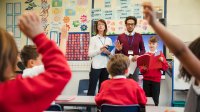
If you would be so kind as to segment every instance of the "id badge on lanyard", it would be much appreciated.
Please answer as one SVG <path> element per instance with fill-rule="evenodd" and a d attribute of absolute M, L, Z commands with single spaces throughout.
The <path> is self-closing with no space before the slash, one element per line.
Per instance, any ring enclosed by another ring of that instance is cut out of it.
<path fill-rule="evenodd" d="M 133 55 L 133 50 L 128 50 L 128 54 L 131 55 Z"/>
<path fill-rule="evenodd" d="M 133 48 L 131 48 L 133 41 L 134 37 L 132 37 L 132 40 L 129 40 L 129 37 L 127 37 L 128 39 L 129 47 L 128 54 L 130 55 L 134 55 L 133 49 L 132 51 L 131 49 Z"/>

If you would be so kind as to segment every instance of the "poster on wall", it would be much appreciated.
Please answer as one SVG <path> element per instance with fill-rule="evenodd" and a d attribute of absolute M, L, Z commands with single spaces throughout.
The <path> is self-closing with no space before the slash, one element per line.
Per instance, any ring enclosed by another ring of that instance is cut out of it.
<path fill-rule="evenodd" d="M 107 21 L 108 30 L 107 34 L 110 35 L 120 34 L 126 31 L 126 28 L 124 22 L 127 16 L 135 16 L 138 20 L 139 21 L 136 26 L 135 29 L 136 32 L 143 34 L 155 34 L 154 30 L 152 30 L 152 29 L 143 18 L 143 14 L 142 1 L 138 0 L 104 0 L 103 4 L 100 4 L 100 0 L 94 0 L 93 4 L 95 5 L 91 11 L 91 18 L 93 22 L 92 25 L 94 25 L 94 21 L 96 21 L 99 19 L 103 19 Z M 164 0 L 149 0 L 154 4 L 156 4 L 155 7 L 156 14 L 158 18 L 162 18 L 164 15 Z M 96 34 L 93 32 L 92 30 L 92 34 Z M 99 10 L 100 9 L 102 10 Z"/>
<path fill-rule="evenodd" d="M 82 61 L 89 60 L 88 54 L 89 42 L 90 36 L 89 32 L 69 32 L 68 37 L 67 44 L 66 53 L 66 57 L 68 61 Z"/>

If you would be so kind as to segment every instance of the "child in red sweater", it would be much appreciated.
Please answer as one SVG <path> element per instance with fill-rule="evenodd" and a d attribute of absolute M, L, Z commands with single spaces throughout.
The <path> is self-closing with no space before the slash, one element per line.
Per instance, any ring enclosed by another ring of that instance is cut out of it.
<path fill-rule="evenodd" d="M 159 102 L 160 86 L 161 75 L 162 75 L 160 70 L 164 70 L 164 71 L 168 69 L 168 64 L 162 52 L 161 52 L 156 50 L 158 45 L 158 38 L 156 36 L 152 36 L 149 40 L 148 43 L 149 41 L 149 47 L 150 51 L 146 53 L 152 55 L 154 55 L 157 51 L 157 53 L 159 52 L 160 54 L 159 60 L 162 64 L 162 68 L 156 69 L 149 69 L 148 71 L 147 67 L 143 66 L 140 66 L 140 71 L 143 75 L 143 88 L 145 92 L 147 97 L 152 97 L 156 106 L 158 106 Z"/>
<path fill-rule="evenodd" d="M 46 38 L 46 36 L 43 32 L 41 24 L 39 17 L 34 14 L 35 13 L 29 13 L 23 15 L 19 20 L 19 26 L 20 30 L 36 44 L 38 52 L 42 55 L 42 61 L 46 70 L 39 75 L 32 78 L 25 78 L 23 79 L 19 78 L 15 78 L 14 72 L 17 59 L 18 50 L 13 37 L 9 33 L 2 29 L 0 29 L 0 69 L 1 73 L 0 78 L 1 83 L 0 84 L 0 110 L 3 112 L 41 112 L 49 107 L 51 103 L 61 92 L 65 86 L 69 81 L 71 77 L 71 71 L 62 52 L 58 49 L 55 43 Z"/>
<path fill-rule="evenodd" d="M 127 105 L 138 104 L 143 106 L 145 105 L 147 101 L 144 91 L 140 87 L 138 84 L 138 83 L 131 79 L 126 79 L 126 75 L 128 71 L 128 69 L 130 62 L 127 56 L 126 56 L 122 54 L 116 54 L 110 59 L 107 65 L 107 69 L 109 73 L 112 77 L 110 80 L 107 80 L 102 83 L 99 93 L 95 96 L 95 99 L 97 106 L 101 106 L 103 104 L 108 104 L 123 105 Z"/>

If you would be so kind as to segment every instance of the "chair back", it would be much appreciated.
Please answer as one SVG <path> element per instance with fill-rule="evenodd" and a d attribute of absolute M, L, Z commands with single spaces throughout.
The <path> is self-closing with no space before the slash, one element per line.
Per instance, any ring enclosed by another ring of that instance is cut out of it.
<path fill-rule="evenodd" d="M 45 111 L 63 111 L 61 106 L 58 104 L 53 104 Z"/>
<path fill-rule="evenodd" d="M 140 106 L 138 104 L 132 105 L 115 105 L 107 104 L 103 104 L 101 107 L 101 112 L 140 112 Z"/>
<path fill-rule="evenodd" d="M 89 86 L 89 79 L 81 79 L 79 82 L 78 92 L 78 96 L 87 96 L 87 94 Z"/>

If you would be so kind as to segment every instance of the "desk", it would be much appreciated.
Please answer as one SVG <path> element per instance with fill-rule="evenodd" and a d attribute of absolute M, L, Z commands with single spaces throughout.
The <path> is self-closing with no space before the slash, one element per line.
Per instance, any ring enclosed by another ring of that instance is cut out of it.
<path fill-rule="evenodd" d="M 146 106 L 145 109 L 146 107 L 146 112 L 184 112 L 184 108 L 182 107 L 166 107 L 162 106 L 164 107 L 158 106 Z"/>
<path fill-rule="evenodd" d="M 96 106 L 95 99 L 94 101 L 94 96 L 69 96 L 61 95 L 57 97 L 55 101 L 55 103 L 63 106 Z"/>
<path fill-rule="evenodd" d="M 60 105 L 63 106 L 96 106 L 96 104 L 94 98 L 96 96 L 69 96 L 61 95 L 57 97 L 55 101 L 55 103 Z M 153 97 L 147 97 L 147 106 L 154 106 L 154 102 L 152 98 Z"/>

